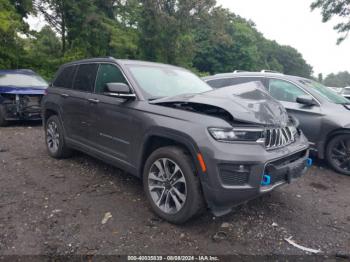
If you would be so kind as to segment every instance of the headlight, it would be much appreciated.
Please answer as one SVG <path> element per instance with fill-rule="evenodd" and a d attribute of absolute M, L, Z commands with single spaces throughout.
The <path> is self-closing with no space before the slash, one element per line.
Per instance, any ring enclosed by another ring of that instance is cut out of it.
<path fill-rule="evenodd" d="M 263 139 L 264 135 L 264 131 L 263 129 L 255 128 L 228 128 L 230 129 L 222 128 L 208 128 L 209 132 L 213 137 L 215 139 L 219 141 L 223 141 L 227 142 L 234 141 L 258 141 L 259 139 Z"/>

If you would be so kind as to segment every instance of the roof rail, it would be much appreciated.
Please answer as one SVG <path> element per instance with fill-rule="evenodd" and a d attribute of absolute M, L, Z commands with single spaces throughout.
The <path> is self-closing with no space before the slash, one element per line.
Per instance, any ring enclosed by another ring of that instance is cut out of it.
<path fill-rule="evenodd" d="M 233 73 L 240 73 L 244 72 L 248 72 L 250 71 L 240 70 L 234 70 Z"/>
<path fill-rule="evenodd" d="M 261 70 L 261 73 L 270 73 L 279 74 L 283 74 L 283 73 L 273 70 Z"/>

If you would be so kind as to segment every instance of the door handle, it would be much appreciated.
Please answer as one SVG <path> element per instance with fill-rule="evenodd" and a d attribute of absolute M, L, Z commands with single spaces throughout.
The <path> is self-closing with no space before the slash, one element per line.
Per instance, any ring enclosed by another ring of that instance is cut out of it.
<path fill-rule="evenodd" d="M 88 102 L 91 103 L 92 103 L 96 104 L 100 102 L 98 99 L 88 99 Z"/>
<path fill-rule="evenodd" d="M 62 92 L 61 97 L 65 98 L 69 97 L 69 95 L 64 93 L 63 94 Z"/>

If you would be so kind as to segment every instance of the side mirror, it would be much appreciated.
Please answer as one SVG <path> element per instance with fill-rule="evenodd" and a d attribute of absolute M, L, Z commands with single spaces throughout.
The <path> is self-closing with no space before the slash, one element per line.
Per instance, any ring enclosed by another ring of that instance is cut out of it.
<path fill-rule="evenodd" d="M 105 95 L 129 99 L 134 98 L 137 96 L 133 93 L 132 93 L 131 89 L 127 84 L 123 83 L 107 83 L 106 86 L 107 92 L 104 93 Z"/>
<path fill-rule="evenodd" d="M 312 96 L 306 95 L 302 95 L 304 96 L 298 96 L 296 100 L 296 102 L 307 106 L 312 106 L 317 105 L 317 103 Z"/>

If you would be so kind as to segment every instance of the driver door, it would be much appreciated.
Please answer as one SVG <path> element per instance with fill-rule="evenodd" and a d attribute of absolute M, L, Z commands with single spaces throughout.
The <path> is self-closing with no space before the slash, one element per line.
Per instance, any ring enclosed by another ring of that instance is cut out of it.
<path fill-rule="evenodd" d="M 309 94 L 291 82 L 279 79 L 270 78 L 268 82 L 268 89 L 269 93 L 283 105 L 287 110 L 289 114 L 297 118 L 300 122 L 300 127 L 305 135 L 309 140 L 310 142 L 315 143 L 321 131 L 322 116 L 323 117 L 321 108 L 319 105 L 309 106 L 301 104 L 296 102 L 298 96 L 309 95 Z"/>
<path fill-rule="evenodd" d="M 124 99 L 105 95 L 104 92 L 107 92 L 106 85 L 108 83 L 123 83 L 128 84 L 120 69 L 115 65 L 105 63 L 107 64 L 100 64 L 97 75 L 93 97 L 95 103 L 91 104 L 91 115 L 93 124 L 92 133 L 92 139 L 96 149 L 118 159 L 122 162 L 129 162 L 131 147 L 134 140 L 133 135 L 135 132 L 135 122 L 129 105 L 135 101 L 127 101 Z"/>

